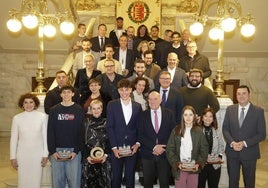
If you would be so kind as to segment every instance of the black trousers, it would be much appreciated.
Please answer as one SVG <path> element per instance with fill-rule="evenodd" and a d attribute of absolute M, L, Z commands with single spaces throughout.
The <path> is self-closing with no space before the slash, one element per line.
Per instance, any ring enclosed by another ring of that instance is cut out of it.
<path fill-rule="evenodd" d="M 227 167 L 229 178 L 229 188 L 239 188 L 240 170 L 241 166 L 242 168 L 243 179 L 245 187 L 246 188 L 255 188 L 255 180 L 256 164 L 257 160 L 256 159 L 250 160 L 241 160 L 240 158 L 236 158 L 228 157 L 227 155 Z"/>
<path fill-rule="evenodd" d="M 171 169 L 169 164 L 166 158 L 162 158 L 155 156 L 154 158 L 150 160 L 142 158 L 143 171 L 144 179 L 144 188 L 153 188 L 154 184 L 155 177 L 158 177 L 160 186 L 160 188 L 168 188 L 169 186 L 169 178 L 171 173 Z"/>
<path fill-rule="evenodd" d="M 208 182 L 208 188 L 218 188 L 218 186 L 220 178 L 221 172 L 221 168 L 215 170 L 211 164 L 206 164 L 199 175 L 198 186 L 198 188 L 205 188 L 206 186 L 206 182 Z"/>

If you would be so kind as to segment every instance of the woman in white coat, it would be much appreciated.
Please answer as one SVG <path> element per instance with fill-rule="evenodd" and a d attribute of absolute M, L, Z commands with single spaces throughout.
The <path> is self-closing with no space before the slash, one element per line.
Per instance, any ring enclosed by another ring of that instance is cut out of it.
<path fill-rule="evenodd" d="M 18 106 L 24 110 L 24 111 L 18 114 L 13 117 L 11 132 L 10 149 L 10 156 L 11 164 L 14 169 L 18 170 L 18 188 L 36 188 L 41 187 L 42 168 L 46 165 L 48 155 L 47 144 L 47 118 L 45 114 L 36 110 L 40 103 L 38 98 L 34 95 L 30 93 L 26 93 L 28 94 L 21 95 L 18 104 Z"/>

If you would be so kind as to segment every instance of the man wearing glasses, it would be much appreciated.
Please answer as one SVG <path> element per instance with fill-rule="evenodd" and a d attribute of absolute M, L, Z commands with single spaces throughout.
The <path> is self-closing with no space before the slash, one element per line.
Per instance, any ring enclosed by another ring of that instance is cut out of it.
<path fill-rule="evenodd" d="M 122 75 L 116 73 L 115 70 L 115 63 L 113 59 L 105 59 L 104 64 L 105 73 L 102 74 L 97 76 L 97 78 L 101 83 L 101 91 L 105 93 L 109 94 L 112 99 L 116 99 L 120 97 L 119 96 L 117 89 L 117 82 L 124 78 L 123 77 Z"/>
<path fill-rule="evenodd" d="M 186 49 L 188 53 L 189 54 L 181 58 L 180 59 L 179 67 L 186 71 L 185 72 L 189 77 L 189 73 L 191 69 L 199 69 L 203 71 L 203 79 L 207 78 L 210 76 L 212 72 L 210 68 L 208 58 L 197 51 L 197 46 L 196 42 L 192 41 L 188 43 Z"/>

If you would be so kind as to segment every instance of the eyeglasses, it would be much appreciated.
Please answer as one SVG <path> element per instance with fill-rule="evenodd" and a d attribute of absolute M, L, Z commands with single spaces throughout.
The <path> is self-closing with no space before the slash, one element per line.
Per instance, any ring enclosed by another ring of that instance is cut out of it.
<path fill-rule="evenodd" d="M 165 80 L 170 80 L 172 78 L 160 78 L 158 79 Z"/>
<path fill-rule="evenodd" d="M 197 46 L 187 46 L 187 48 L 195 48 Z"/>
<path fill-rule="evenodd" d="M 116 66 L 114 65 L 105 65 L 106 68 L 110 68 Z"/>

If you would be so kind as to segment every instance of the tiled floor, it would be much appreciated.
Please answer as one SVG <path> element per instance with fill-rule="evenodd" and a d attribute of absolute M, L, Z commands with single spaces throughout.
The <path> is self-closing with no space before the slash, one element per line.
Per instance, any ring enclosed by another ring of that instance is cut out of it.
<path fill-rule="evenodd" d="M 9 160 L 9 138 L 0 138 L 0 188 L 6 188 L 5 183 L 3 183 L 11 179 L 16 179 L 17 174 L 16 171 L 11 168 Z M 257 176 L 256 188 L 267 188 L 268 186 L 268 141 L 265 141 L 261 143 L 261 151 L 262 157 L 259 161 L 258 159 L 256 176 Z M 138 182 L 136 186 L 137 188 L 141 187 Z M 156 186 L 154 187 L 158 187 L 160 186 Z M 242 187 L 242 182 L 241 185 Z"/>

